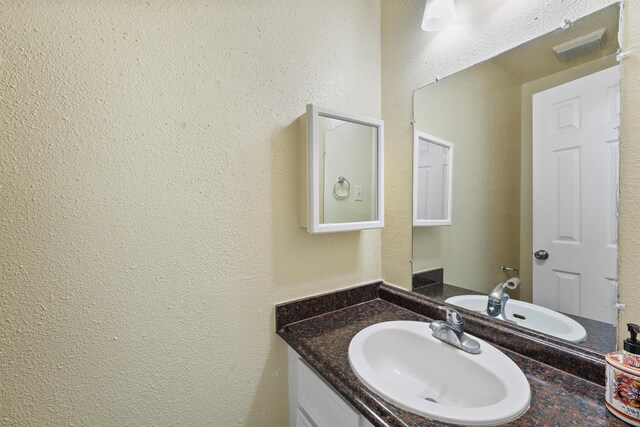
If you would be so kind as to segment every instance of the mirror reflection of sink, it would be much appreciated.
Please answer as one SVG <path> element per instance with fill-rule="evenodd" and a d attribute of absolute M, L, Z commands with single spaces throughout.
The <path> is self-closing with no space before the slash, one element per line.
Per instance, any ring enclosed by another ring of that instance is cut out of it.
<path fill-rule="evenodd" d="M 427 322 L 392 321 L 375 324 L 360 331 L 352 340 L 349 347 L 349 362 L 357 377 L 370 389 L 398 407 L 429 418 L 448 423 L 467 425 L 493 425 L 512 421 L 528 410 L 531 395 L 528 381 L 516 364 L 504 354 L 489 344 L 474 337 L 481 345 L 481 353 L 473 355 L 434 338 Z"/>
<path fill-rule="evenodd" d="M 583 326 L 574 320 L 562 314 L 550 309 L 533 304 L 517 300 L 510 299 L 507 303 L 505 309 L 506 318 L 521 326 L 559 338 L 574 342 L 581 342 L 587 339 L 587 333 Z M 445 302 L 451 304 L 486 315 L 488 296 L 480 295 L 461 295 L 448 298 Z"/>

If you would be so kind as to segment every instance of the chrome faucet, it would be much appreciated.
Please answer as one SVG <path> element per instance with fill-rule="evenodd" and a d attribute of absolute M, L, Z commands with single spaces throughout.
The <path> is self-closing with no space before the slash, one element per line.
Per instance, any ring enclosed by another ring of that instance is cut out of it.
<path fill-rule="evenodd" d="M 514 289 L 517 287 L 519 282 L 510 279 L 497 285 L 496 285 L 489 295 L 487 305 L 487 314 L 492 317 L 499 318 L 508 322 L 516 323 L 506 318 L 505 313 L 505 306 L 510 296 L 504 292 L 505 288 Z"/>
<path fill-rule="evenodd" d="M 492 298 L 490 295 L 487 308 L 487 313 L 491 316 L 495 318 L 500 319 L 508 323 L 516 324 L 515 320 L 507 319 L 505 310 L 506 304 L 509 299 L 509 295 L 504 292 L 502 298 L 498 304 L 495 303 L 495 299 L 492 300 Z M 497 308 L 497 314 L 491 314 L 490 308 L 494 310 Z"/>
<path fill-rule="evenodd" d="M 459 312 L 452 308 L 446 307 L 446 321 L 435 321 L 430 324 L 430 328 L 433 332 L 433 336 L 438 339 L 472 354 L 479 354 L 481 350 L 479 342 L 471 338 L 463 332 L 462 318 Z"/>
<path fill-rule="evenodd" d="M 503 293 L 505 289 L 508 285 L 508 281 L 498 283 L 490 293 L 488 298 L 487 309 L 487 315 L 494 317 L 498 317 L 504 311 L 503 308 L 509 298 L 508 294 Z"/>

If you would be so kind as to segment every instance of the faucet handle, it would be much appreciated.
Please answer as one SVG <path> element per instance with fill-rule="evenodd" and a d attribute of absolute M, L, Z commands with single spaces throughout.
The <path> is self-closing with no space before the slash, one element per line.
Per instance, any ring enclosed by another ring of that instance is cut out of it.
<path fill-rule="evenodd" d="M 454 325 L 461 325 L 462 323 L 462 316 L 456 309 L 448 307 L 444 310 L 446 311 L 446 321 L 451 324 Z"/>

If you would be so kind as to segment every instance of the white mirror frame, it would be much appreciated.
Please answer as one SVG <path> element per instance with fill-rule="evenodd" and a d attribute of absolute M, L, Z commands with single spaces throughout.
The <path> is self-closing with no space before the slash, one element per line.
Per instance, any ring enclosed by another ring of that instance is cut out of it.
<path fill-rule="evenodd" d="M 440 226 L 452 224 L 452 200 L 453 196 L 452 192 L 453 172 L 453 144 L 444 140 L 423 132 L 417 131 L 414 127 L 413 150 L 413 226 Z M 447 218 L 436 220 L 418 219 L 418 173 L 419 149 L 420 141 L 426 141 L 448 148 L 448 164 L 449 168 L 448 179 L 448 183 Z"/>
<path fill-rule="evenodd" d="M 307 199 L 308 207 L 307 212 L 308 216 L 307 229 L 310 234 L 340 232 L 379 228 L 384 227 L 384 133 L 384 124 L 382 120 L 354 114 L 337 111 L 312 104 L 307 104 Z M 319 118 L 320 116 L 359 124 L 376 128 L 377 139 L 376 150 L 377 165 L 376 178 L 377 189 L 376 206 L 377 219 L 369 221 L 342 223 L 320 223 L 320 199 L 322 183 L 320 177 L 320 161 L 322 153 L 320 153 Z"/>

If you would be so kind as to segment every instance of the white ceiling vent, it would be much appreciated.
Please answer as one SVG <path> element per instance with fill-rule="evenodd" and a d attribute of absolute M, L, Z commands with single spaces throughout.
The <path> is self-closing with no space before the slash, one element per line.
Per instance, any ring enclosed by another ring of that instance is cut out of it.
<path fill-rule="evenodd" d="M 606 27 L 593 32 L 558 45 L 554 46 L 553 49 L 561 61 L 568 61 L 587 54 L 592 53 L 605 47 L 606 46 L 608 39 Z"/>

